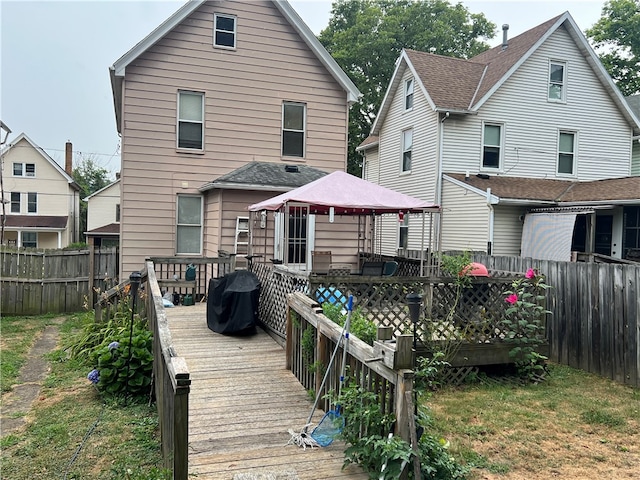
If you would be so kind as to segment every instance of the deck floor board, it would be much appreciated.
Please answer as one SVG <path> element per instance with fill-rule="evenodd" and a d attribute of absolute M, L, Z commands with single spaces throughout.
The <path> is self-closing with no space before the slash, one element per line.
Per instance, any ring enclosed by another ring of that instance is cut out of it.
<path fill-rule="evenodd" d="M 300 431 L 305 425 L 314 401 L 291 372 L 285 369 L 285 351 L 269 335 L 258 329 L 257 335 L 240 337 L 220 335 L 208 329 L 206 322 L 206 304 L 197 304 L 193 306 L 171 308 L 166 311 L 174 347 L 177 355 L 185 358 L 192 382 L 189 397 L 189 474 L 200 480 L 232 480 L 236 473 L 262 473 L 295 472 L 300 480 L 353 479 L 364 480 L 369 477 L 354 465 L 343 469 L 343 443 L 337 442 L 325 448 L 304 449 L 287 444 L 290 439 L 289 429 Z M 323 413 L 318 408 L 312 420 L 319 423 Z"/>

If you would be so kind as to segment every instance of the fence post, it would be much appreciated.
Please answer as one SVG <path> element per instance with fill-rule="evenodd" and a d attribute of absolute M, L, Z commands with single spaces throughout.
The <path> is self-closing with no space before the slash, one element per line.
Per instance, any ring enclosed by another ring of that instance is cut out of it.
<path fill-rule="evenodd" d="M 397 379 L 395 395 L 395 411 L 396 421 L 394 434 L 397 436 L 410 443 L 409 421 L 409 415 L 413 415 L 413 411 L 409 411 L 409 407 L 406 401 L 405 393 L 409 391 L 412 395 L 414 374 L 413 370 L 401 369 L 397 373 Z"/>

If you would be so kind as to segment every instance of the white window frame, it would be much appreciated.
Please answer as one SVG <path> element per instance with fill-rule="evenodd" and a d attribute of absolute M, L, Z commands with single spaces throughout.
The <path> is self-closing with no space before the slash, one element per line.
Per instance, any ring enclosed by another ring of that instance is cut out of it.
<path fill-rule="evenodd" d="M 36 164 L 32 163 L 14 162 L 13 165 L 13 170 L 12 172 L 14 177 L 36 177 Z M 20 174 L 16 174 L 15 169 L 19 164 L 20 168 Z M 32 172 L 28 172 L 28 167 L 32 167 Z"/>
<path fill-rule="evenodd" d="M 557 144 L 556 163 L 556 173 L 558 176 L 571 177 L 575 177 L 577 174 L 577 166 L 578 144 L 578 132 L 571 130 L 558 130 Z M 573 136 L 573 152 L 560 151 L 560 139 L 564 134 Z M 572 169 L 571 173 L 560 172 L 560 155 L 572 155 Z"/>
<path fill-rule="evenodd" d="M 282 157 L 295 158 L 303 159 L 306 155 L 306 120 L 307 106 L 305 103 L 289 101 L 284 101 L 282 105 L 282 129 L 281 152 Z M 285 154 L 285 140 L 286 132 L 301 133 L 302 135 L 302 151 L 300 156 L 298 155 Z M 288 128 L 286 126 L 286 121 L 285 114 L 286 106 L 303 107 L 302 120 L 302 129 Z"/>
<path fill-rule="evenodd" d="M 214 13 L 213 30 L 213 46 L 217 48 L 225 49 L 230 50 L 235 50 L 237 43 L 237 17 L 234 15 L 218 13 Z M 217 43 L 217 33 L 219 32 L 226 34 L 231 34 L 233 39 L 233 45 L 231 46 Z M 219 29 L 217 25 L 218 18 L 230 19 L 233 20 L 233 30 L 229 30 Z"/>
<path fill-rule="evenodd" d="M 413 149 L 413 128 L 410 128 L 402 130 L 401 135 L 401 146 L 400 169 L 401 173 L 409 173 L 412 171 Z M 406 169 L 405 157 L 408 152 L 409 154 L 409 165 Z M 407 146 L 407 134 L 410 134 L 410 144 L 411 145 Z"/>
<path fill-rule="evenodd" d="M 37 214 L 38 212 L 38 196 L 37 192 L 28 192 L 27 195 L 27 213 L 30 214 Z M 30 207 L 32 206 L 30 205 L 34 205 L 34 210 L 32 211 Z"/>
<path fill-rule="evenodd" d="M 547 96 L 548 102 L 562 103 L 566 103 L 567 75 L 567 61 L 551 60 L 549 61 L 548 74 Z M 552 76 L 552 70 L 554 65 L 562 66 L 563 70 L 563 75 L 561 81 L 552 81 L 551 74 Z M 551 89 L 555 86 L 560 86 L 560 98 L 555 98 L 551 96 Z"/>
<path fill-rule="evenodd" d="M 496 122 L 483 122 L 482 127 L 481 169 L 494 172 L 498 171 L 502 171 L 503 167 L 504 138 L 504 124 Z M 486 127 L 498 127 L 500 130 L 499 145 L 487 145 L 485 142 Z M 485 148 L 487 147 L 498 148 L 498 165 L 494 167 L 485 165 Z"/>
<path fill-rule="evenodd" d="M 21 208 L 22 194 L 19 192 L 11 192 L 10 197 L 10 211 L 11 213 L 20 214 L 21 212 Z M 17 196 L 17 204 L 14 200 L 14 196 Z M 14 210 L 14 205 L 17 205 L 17 210 Z"/>
<path fill-rule="evenodd" d="M 404 87 L 405 85 L 404 92 L 404 110 L 409 111 L 413 109 L 414 93 L 414 87 L 415 83 L 413 78 L 409 78 L 405 80 Z"/>
<path fill-rule="evenodd" d="M 20 245 L 21 247 L 32 248 L 37 248 L 38 244 L 38 234 L 37 232 L 27 231 L 24 231 L 20 232 Z M 35 242 L 30 240 L 27 242 L 25 242 L 25 235 L 33 235 L 35 238 Z M 25 243 L 34 243 L 34 245 L 25 245 Z"/>
<path fill-rule="evenodd" d="M 184 194 L 178 194 L 176 200 L 176 212 L 175 216 L 176 228 L 175 245 L 176 255 L 201 255 L 203 247 L 203 210 L 204 204 L 202 195 Z M 188 223 L 180 223 L 180 202 L 181 198 L 188 198 L 198 198 L 200 201 L 200 211 L 199 222 L 198 224 Z M 179 231 L 181 227 L 191 228 L 196 227 L 199 229 L 199 249 L 197 252 L 193 251 L 180 251 L 181 247 L 179 243 Z"/>
<path fill-rule="evenodd" d="M 204 118 L 204 114 L 205 96 L 203 92 L 190 91 L 184 90 L 179 90 L 177 97 L 177 108 L 176 143 L 176 148 L 181 151 L 194 152 L 204 152 L 204 133 L 205 129 Z M 201 100 L 201 113 L 200 120 L 188 119 L 182 119 L 180 113 L 180 106 L 182 95 L 189 95 L 200 96 Z M 180 146 L 180 126 L 182 123 L 201 124 L 201 129 L 200 148 L 196 148 L 185 146 Z"/>

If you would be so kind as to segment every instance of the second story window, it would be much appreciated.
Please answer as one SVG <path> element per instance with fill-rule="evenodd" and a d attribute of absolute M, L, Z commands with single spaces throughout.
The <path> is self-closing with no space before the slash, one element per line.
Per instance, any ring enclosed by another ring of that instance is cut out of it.
<path fill-rule="evenodd" d="M 408 79 L 405 83 L 405 110 L 411 110 L 413 107 L 414 85 L 414 80 L 412 79 Z"/>
<path fill-rule="evenodd" d="M 575 175 L 575 148 L 576 134 L 573 132 L 563 132 L 562 130 L 559 134 L 558 147 L 558 162 L 557 173 L 563 175 Z"/>
<path fill-rule="evenodd" d="M 11 213 L 15 213 L 19 214 L 21 210 L 21 194 L 18 192 L 11 192 L 11 205 L 10 209 Z"/>
<path fill-rule="evenodd" d="M 566 62 L 561 62 L 551 61 L 549 65 L 549 76 L 548 99 L 549 101 L 560 102 L 564 102 L 566 99 Z"/>
<path fill-rule="evenodd" d="M 29 192 L 27 195 L 27 212 L 30 213 L 37 213 L 37 193 L 35 192 Z"/>
<path fill-rule="evenodd" d="M 118 222 L 120 222 L 120 215 L 121 213 L 120 204 L 116 204 L 115 220 L 116 224 Z"/>
<path fill-rule="evenodd" d="M 409 129 L 402 132 L 402 157 L 401 172 L 407 172 L 411 171 L 412 167 L 412 153 L 413 133 L 413 129 Z"/>
<path fill-rule="evenodd" d="M 35 177 L 36 173 L 36 168 L 34 163 L 13 163 L 13 176 Z"/>
<path fill-rule="evenodd" d="M 197 150 L 203 150 L 204 120 L 204 94 L 193 92 L 179 92 L 178 104 L 178 131 L 177 148 Z"/>
<path fill-rule="evenodd" d="M 214 46 L 231 49 L 236 49 L 236 17 L 231 15 L 217 14 L 214 14 Z"/>
<path fill-rule="evenodd" d="M 282 144 L 282 156 L 304 157 L 305 151 L 305 126 L 306 106 L 300 103 L 284 102 L 283 107 L 283 121 Z"/>
<path fill-rule="evenodd" d="M 499 169 L 501 164 L 501 150 L 502 142 L 501 125 L 497 124 L 485 124 L 483 132 L 482 168 Z"/>

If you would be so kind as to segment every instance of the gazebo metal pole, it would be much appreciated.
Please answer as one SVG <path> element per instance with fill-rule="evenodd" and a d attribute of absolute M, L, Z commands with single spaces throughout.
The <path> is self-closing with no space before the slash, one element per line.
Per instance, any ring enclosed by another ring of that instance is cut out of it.
<path fill-rule="evenodd" d="M 425 228 L 425 216 L 426 212 L 423 208 L 422 215 L 422 230 L 421 247 L 420 268 L 421 276 L 424 276 L 424 250 Z"/>

